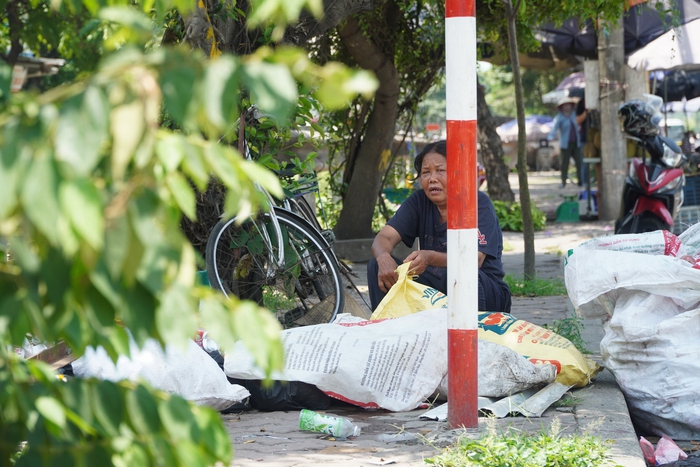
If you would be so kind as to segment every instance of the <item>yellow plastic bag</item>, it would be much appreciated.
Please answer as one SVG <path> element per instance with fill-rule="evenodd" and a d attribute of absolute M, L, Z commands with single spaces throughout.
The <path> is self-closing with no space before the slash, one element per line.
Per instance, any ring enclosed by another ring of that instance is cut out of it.
<path fill-rule="evenodd" d="M 589 384 L 591 378 L 601 370 L 600 366 L 583 355 L 568 339 L 549 330 L 529 322 L 517 319 L 506 313 L 492 312 L 479 312 L 478 338 L 502 345 L 511 349 L 526 357 L 529 361 L 535 364 L 553 364 L 557 369 L 556 381 L 566 386 L 584 387 Z"/>
<path fill-rule="evenodd" d="M 393 285 L 387 294 L 377 307 L 371 316 L 370 320 L 390 318 L 394 318 L 411 314 L 421 311 L 437 308 L 447 308 L 447 296 L 438 290 L 414 281 L 408 275 L 410 263 L 403 263 L 397 268 L 398 278 L 397 282 Z"/>

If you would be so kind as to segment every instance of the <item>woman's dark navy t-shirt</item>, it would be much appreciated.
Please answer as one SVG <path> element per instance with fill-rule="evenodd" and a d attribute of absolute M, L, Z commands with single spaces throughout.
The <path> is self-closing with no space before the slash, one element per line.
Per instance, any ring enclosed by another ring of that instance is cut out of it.
<path fill-rule="evenodd" d="M 420 190 L 413 193 L 400 207 L 394 216 L 387 223 L 400 234 L 402 240 L 408 247 L 412 247 L 415 239 L 419 239 L 420 250 L 431 250 L 447 253 L 447 223 L 440 223 L 440 216 L 437 206 L 429 200 L 424 191 Z M 504 275 L 501 259 L 503 246 L 501 229 L 492 204 L 488 196 L 482 192 L 478 192 L 478 251 L 487 254 L 480 271 L 498 282 L 502 282 Z M 446 275 L 446 268 L 430 266 L 426 270 L 443 280 Z"/>

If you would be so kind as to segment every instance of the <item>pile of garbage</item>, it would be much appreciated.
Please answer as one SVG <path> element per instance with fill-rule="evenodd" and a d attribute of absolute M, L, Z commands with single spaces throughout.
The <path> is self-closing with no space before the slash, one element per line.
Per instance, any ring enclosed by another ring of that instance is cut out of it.
<path fill-rule="evenodd" d="M 408 411 L 423 405 L 426 399 L 434 397 L 437 391 L 443 396 L 447 394 L 447 310 L 442 308 L 423 311 L 397 318 L 371 321 L 342 314 L 335 323 L 310 326 L 282 331 L 286 360 L 284 370 L 272 375 L 274 380 L 303 382 L 313 385 L 331 397 L 365 408 L 381 408 L 393 411 Z M 533 410 L 526 415 L 538 416 L 572 386 L 585 387 L 599 369 L 595 363 L 587 359 L 566 339 L 538 326 L 502 313 L 480 313 L 478 383 L 479 395 L 498 398 L 506 397 L 530 389 L 555 384 L 557 389 L 548 391 L 547 403 L 537 403 L 539 410 Z M 264 376 L 240 341 L 226 360 L 224 368 L 227 375 L 236 380 L 258 380 Z"/>
<path fill-rule="evenodd" d="M 613 374 L 625 396 L 636 425 L 654 435 L 686 440 L 700 439 L 700 320 L 700 224 L 696 224 L 677 237 L 667 231 L 609 236 L 594 239 L 569 252 L 565 269 L 565 280 L 569 298 L 582 315 L 588 317 L 608 317 L 600 350 L 604 364 Z"/>
<path fill-rule="evenodd" d="M 173 346 L 163 347 L 152 339 L 140 350 L 132 340 L 129 357 L 121 356 L 114 364 L 102 348 L 88 348 L 85 354 L 72 364 L 75 377 L 93 377 L 114 381 L 144 379 L 156 388 L 180 395 L 186 399 L 224 411 L 245 401 L 247 407 L 270 411 L 278 410 L 327 409 L 334 398 L 365 408 L 381 408 L 393 411 L 407 411 L 423 406 L 428 399 L 447 398 L 447 309 L 433 309 L 394 318 L 369 321 L 343 313 L 334 323 L 289 329 L 281 332 L 286 358 L 284 370 L 272 375 L 275 384 L 268 386 L 260 384 L 265 376 L 241 342 L 227 352 L 224 360 L 216 344 L 200 334 L 196 344 L 193 339 L 184 352 Z M 501 418 L 515 411 L 535 418 L 572 387 L 585 387 L 599 369 L 596 364 L 586 358 L 567 340 L 546 329 L 502 313 L 479 313 L 479 395 L 490 398 L 479 401 L 485 408 Z M 495 404 L 500 398 L 508 398 L 505 403 Z"/>
<path fill-rule="evenodd" d="M 90 349 L 72 365 L 76 376 L 115 380 L 144 378 L 155 387 L 222 410 L 227 410 L 246 399 L 249 406 L 261 410 L 327 409 L 332 398 L 370 409 L 380 408 L 392 411 L 408 411 L 425 405 L 426 400 L 445 399 L 448 392 L 447 365 L 448 310 L 443 307 L 448 299 L 436 290 L 409 280 L 405 271 L 400 276 L 404 283 L 395 285 L 369 321 L 343 313 L 332 323 L 301 327 L 280 331 L 285 354 L 285 369 L 272 374 L 273 386 L 260 384 L 265 376 L 241 341 L 226 351 L 224 359 L 215 343 L 201 333 L 184 354 L 169 346 L 164 351 L 156 341 L 149 341 L 142 350 L 132 343 L 131 357 L 122 356 L 114 365 L 103 349 Z M 552 331 L 501 312 L 480 312 L 478 326 L 478 395 L 487 398 L 479 401 L 483 408 L 500 417 L 517 412 L 529 417 L 537 417 L 572 387 L 585 387 L 600 369 L 597 364 L 583 356 L 570 341 Z"/>

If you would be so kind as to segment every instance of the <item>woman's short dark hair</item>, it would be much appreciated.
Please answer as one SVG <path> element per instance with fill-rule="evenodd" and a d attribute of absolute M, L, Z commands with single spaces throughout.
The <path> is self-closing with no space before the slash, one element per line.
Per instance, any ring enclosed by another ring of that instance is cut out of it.
<path fill-rule="evenodd" d="M 436 142 L 427 144 L 419 154 L 415 157 L 414 164 L 414 168 L 420 178 L 422 167 L 422 163 L 425 156 L 426 155 L 433 152 L 440 154 L 446 157 L 446 140 L 441 140 Z"/>

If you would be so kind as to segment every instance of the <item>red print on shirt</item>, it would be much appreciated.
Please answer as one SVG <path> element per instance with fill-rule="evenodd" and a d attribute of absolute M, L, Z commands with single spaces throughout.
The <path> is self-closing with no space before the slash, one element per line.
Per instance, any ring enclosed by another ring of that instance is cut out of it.
<path fill-rule="evenodd" d="M 477 228 L 477 233 L 480 246 L 481 245 L 487 245 L 488 243 L 484 235 L 480 233 L 480 232 Z"/>

